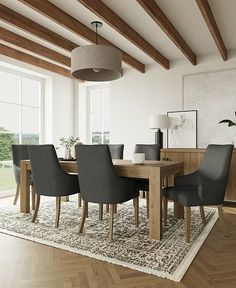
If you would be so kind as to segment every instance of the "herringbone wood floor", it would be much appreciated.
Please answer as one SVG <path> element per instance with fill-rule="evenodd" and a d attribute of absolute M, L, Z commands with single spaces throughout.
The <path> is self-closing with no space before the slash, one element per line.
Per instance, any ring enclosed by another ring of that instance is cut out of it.
<path fill-rule="evenodd" d="M 225 208 L 225 216 L 226 222 L 230 230 L 230 234 L 228 238 L 224 238 L 219 223 L 216 224 L 189 269 L 180 283 L 174 282 L 126 268 L 68 252 L 2 234 L 0 234 L 0 288 L 76 288 L 74 287 L 92 288 L 152 288 L 164 287 L 169 288 L 234 288 L 236 287 L 236 208 Z M 12 201 L 12 199 L 4 200 L 5 201 Z"/>

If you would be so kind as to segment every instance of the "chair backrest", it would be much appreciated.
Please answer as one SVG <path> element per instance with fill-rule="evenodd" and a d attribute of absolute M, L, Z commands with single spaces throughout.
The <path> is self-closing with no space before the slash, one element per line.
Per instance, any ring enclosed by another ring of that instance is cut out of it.
<path fill-rule="evenodd" d="M 53 145 L 29 145 L 28 148 L 34 182 L 35 187 L 38 194 L 48 196 L 59 196 L 63 194 L 65 185 L 65 173 L 62 169 L 57 157 L 55 149 Z"/>
<path fill-rule="evenodd" d="M 28 145 L 18 144 L 13 144 L 12 147 L 13 165 L 14 173 L 16 182 L 19 184 L 20 182 L 20 161 L 23 160 L 28 160 L 29 158 L 28 149 Z"/>
<path fill-rule="evenodd" d="M 204 157 L 200 166 L 198 170 L 199 171 L 208 177 L 213 180 L 228 177 L 233 148 L 233 145 L 221 145 L 211 144 L 209 145 L 208 145 L 204 155 Z"/>
<path fill-rule="evenodd" d="M 121 186 L 123 185 L 122 179 L 118 176 L 113 165 L 109 147 L 108 145 L 76 145 L 75 148 L 78 167 L 78 174 L 80 186 L 80 191 L 82 199 L 88 202 L 101 203 L 119 203 L 123 202 L 123 191 Z M 127 190 L 126 194 L 130 192 Z"/>
<path fill-rule="evenodd" d="M 108 145 L 109 147 L 112 160 L 113 159 L 123 159 L 124 145 L 125 144 L 110 144 Z"/>
<path fill-rule="evenodd" d="M 233 149 L 233 145 L 220 145 L 210 144 L 207 148 L 202 162 L 198 170 L 199 176 L 211 180 L 213 185 L 209 184 L 209 189 L 205 188 L 202 194 L 200 193 L 200 197 L 206 201 L 214 202 L 216 204 L 223 202 L 224 197 L 228 178 Z"/>
<path fill-rule="evenodd" d="M 160 146 L 156 144 L 136 144 L 135 146 L 134 153 L 145 153 L 145 160 L 160 160 Z"/>

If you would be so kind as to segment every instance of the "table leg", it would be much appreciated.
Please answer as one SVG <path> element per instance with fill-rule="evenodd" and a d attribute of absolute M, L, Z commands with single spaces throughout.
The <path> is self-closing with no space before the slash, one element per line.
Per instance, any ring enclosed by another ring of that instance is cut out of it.
<path fill-rule="evenodd" d="M 150 239 L 160 240 L 162 237 L 162 183 L 160 174 L 160 170 L 158 167 L 157 169 L 153 169 L 150 173 L 149 182 L 149 235 Z"/>
<path fill-rule="evenodd" d="M 21 160 L 20 177 L 20 212 L 23 213 L 29 213 L 30 211 L 30 191 L 29 174 L 29 170 L 27 170 L 27 164 L 22 161 Z"/>

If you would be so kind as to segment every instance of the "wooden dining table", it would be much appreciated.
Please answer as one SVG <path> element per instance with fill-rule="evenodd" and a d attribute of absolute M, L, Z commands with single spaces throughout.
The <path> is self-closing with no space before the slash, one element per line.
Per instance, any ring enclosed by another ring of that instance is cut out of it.
<path fill-rule="evenodd" d="M 119 176 L 140 179 L 145 179 L 149 180 L 149 235 L 150 239 L 160 240 L 162 237 L 162 187 L 163 179 L 167 179 L 169 176 L 176 175 L 182 175 L 184 172 L 184 162 L 164 161 L 146 161 L 142 164 L 134 164 L 128 160 L 112 160 L 116 171 Z M 20 189 L 20 213 L 30 213 L 30 190 L 29 175 L 31 171 L 31 165 L 30 160 L 21 160 Z M 78 167 L 76 161 L 59 161 L 61 166 L 66 173 L 78 173 Z M 181 208 L 176 205 L 175 207 L 175 211 L 177 218 Z M 99 172 L 99 163 L 98 165 L 98 174 Z"/>

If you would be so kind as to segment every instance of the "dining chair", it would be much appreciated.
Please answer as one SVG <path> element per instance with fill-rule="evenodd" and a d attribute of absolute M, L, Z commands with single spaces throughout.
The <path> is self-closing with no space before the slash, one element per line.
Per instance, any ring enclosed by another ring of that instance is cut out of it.
<path fill-rule="evenodd" d="M 136 144 L 135 146 L 134 153 L 144 153 L 145 155 L 145 160 L 160 160 L 160 146 L 157 144 Z"/>
<path fill-rule="evenodd" d="M 40 196 L 45 196 L 56 197 L 56 217 L 55 226 L 57 229 L 59 225 L 61 202 L 61 196 L 67 196 L 72 195 L 80 192 L 79 184 L 77 175 L 72 175 L 65 172 L 62 168 L 58 160 L 57 155 L 55 149 L 53 145 L 29 145 L 28 148 L 35 188 L 36 188 L 36 205 L 32 220 L 33 224 L 35 221 L 38 213 L 40 202 Z"/>
<path fill-rule="evenodd" d="M 29 158 L 28 149 L 28 145 L 20 144 L 13 144 L 12 147 L 13 167 L 16 184 L 17 184 L 16 191 L 13 203 L 13 205 L 16 205 L 19 197 L 20 191 L 20 164 L 21 160 L 28 160 Z M 29 176 L 29 182 L 31 190 L 31 194 L 32 210 L 36 209 L 35 208 L 35 192 L 33 178 L 31 173 Z"/>
<path fill-rule="evenodd" d="M 110 150 L 111 158 L 114 159 L 123 159 L 124 145 L 125 144 L 108 144 Z"/>
<path fill-rule="evenodd" d="M 108 144 L 111 155 L 111 158 L 114 159 L 123 159 L 124 145 L 125 144 Z M 106 212 L 109 212 L 109 204 L 106 204 Z M 117 205 L 115 205 L 115 212 L 117 212 Z M 99 209 L 103 209 L 104 208 L 100 206 L 103 204 L 98 204 L 100 205 Z"/>
<path fill-rule="evenodd" d="M 124 145 L 125 144 L 108 144 L 111 155 L 111 158 L 114 159 L 123 159 Z M 78 207 L 81 207 L 81 196 L 79 193 L 78 198 Z M 106 207 L 106 211 L 109 212 L 109 206 L 107 203 Z M 100 205 L 99 209 L 102 210 L 103 210 L 103 206 L 100 206 L 103 204 L 98 204 Z M 117 210 L 117 207 L 114 209 Z"/>
<path fill-rule="evenodd" d="M 227 230 L 223 216 L 223 203 L 226 189 L 230 166 L 233 148 L 233 145 L 218 145 L 210 144 L 207 148 L 204 154 L 204 157 L 198 170 L 191 174 L 180 176 L 176 176 L 174 180 L 174 187 L 167 187 L 163 189 L 164 221 L 165 225 L 167 221 L 167 211 L 168 199 L 172 200 L 177 203 L 184 206 L 185 237 L 185 242 L 190 242 L 190 231 L 191 207 L 199 205 L 202 222 L 205 224 L 204 206 L 211 205 L 215 205 L 218 207 L 219 217 L 226 236 L 227 234 Z"/>
<path fill-rule="evenodd" d="M 134 153 L 144 153 L 145 155 L 145 160 L 154 160 L 159 161 L 160 159 L 160 146 L 157 144 L 136 144 L 135 146 Z M 147 218 L 149 218 L 149 194 L 148 192 L 149 188 L 149 184 L 148 180 L 138 180 L 139 190 L 142 191 L 143 195 L 143 199 L 146 195 L 147 209 Z"/>
<path fill-rule="evenodd" d="M 134 180 L 118 176 L 112 162 L 110 150 L 108 145 L 83 145 L 75 147 L 78 166 L 79 171 L 78 176 L 80 184 L 81 193 L 81 197 L 83 201 L 83 210 L 81 223 L 79 231 L 82 233 L 85 222 L 86 216 L 88 213 L 88 204 L 89 202 L 101 204 L 109 204 L 110 216 L 109 235 L 109 239 L 112 240 L 113 234 L 113 227 L 115 204 L 122 203 L 134 199 L 135 219 L 135 226 L 138 227 L 138 199 L 139 193 L 136 185 L 136 181 Z M 98 212 L 102 214 L 102 211 Z"/>

